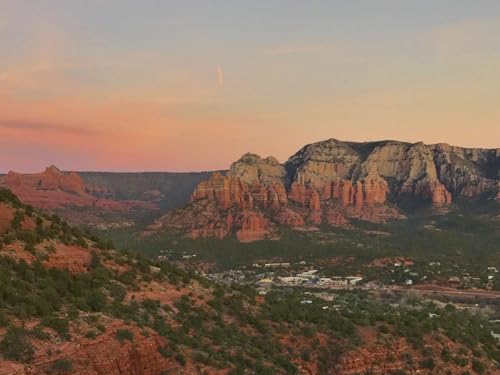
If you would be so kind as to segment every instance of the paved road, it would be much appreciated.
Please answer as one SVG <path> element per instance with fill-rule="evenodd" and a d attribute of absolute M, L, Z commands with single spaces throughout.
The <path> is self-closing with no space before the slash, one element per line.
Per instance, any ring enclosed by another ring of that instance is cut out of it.
<path fill-rule="evenodd" d="M 494 291 L 478 289 L 471 289 L 461 290 L 450 288 L 443 287 L 432 285 L 417 285 L 419 286 L 409 287 L 392 286 L 387 288 L 387 291 L 402 292 L 410 292 L 412 291 L 420 294 L 431 295 L 429 294 L 440 295 L 444 295 L 452 297 L 477 298 L 500 299 L 500 291 Z"/>

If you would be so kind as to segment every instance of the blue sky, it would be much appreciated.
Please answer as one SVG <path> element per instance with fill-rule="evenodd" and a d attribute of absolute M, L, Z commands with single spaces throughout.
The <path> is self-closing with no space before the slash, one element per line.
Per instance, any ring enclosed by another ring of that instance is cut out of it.
<path fill-rule="evenodd" d="M 245 151 L 272 154 L 283 160 L 303 144 L 330 137 L 354 140 L 391 139 L 458 144 L 468 146 L 499 147 L 500 131 L 498 97 L 500 90 L 500 1 L 160 1 L 105 0 L 57 1 L 0 0 L 0 137 L 10 145 L 9 152 L 0 159 L 0 169 L 36 170 L 49 163 L 72 169 L 151 170 L 191 170 L 223 168 Z M 108 158 L 103 150 L 113 150 L 117 158 Z M 14 152 L 31 147 L 29 155 Z M 193 149 L 205 155 L 201 158 L 191 153 Z M 99 135 L 89 142 L 90 133 Z"/>

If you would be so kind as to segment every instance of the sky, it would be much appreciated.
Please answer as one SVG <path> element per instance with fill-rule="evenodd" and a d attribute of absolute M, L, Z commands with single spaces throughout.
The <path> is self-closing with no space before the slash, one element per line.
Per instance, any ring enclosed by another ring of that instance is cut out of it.
<path fill-rule="evenodd" d="M 436 143 L 441 142 L 469 147 L 500 148 L 500 0 L 344 0 L 307 1 L 291 0 L 220 1 L 162 0 L 0 0 L 0 171 L 36 172 L 51 164 L 66 170 L 147 171 L 190 171 L 225 169 L 247 151 L 284 160 L 306 144 L 330 138 L 355 141 L 393 139 L 414 142 Z"/>

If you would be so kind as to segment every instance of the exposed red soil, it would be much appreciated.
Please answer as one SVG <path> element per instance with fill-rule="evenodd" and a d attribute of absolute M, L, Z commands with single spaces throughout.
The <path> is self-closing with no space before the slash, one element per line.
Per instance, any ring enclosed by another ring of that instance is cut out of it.
<path fill-rule="evenodd" d="M 383 258 L 379 258 L 372 261 L 369 265 L 369 267 L 375 267 L 380 268 L 389 266 L 393 266 L 394 264 L 398 263 L 402 266 L 411 266 L 415 263 L 413 259 L 405 257 L 387 257 Z"/>
<path fill-rule="evenodd" d="M 61 244 L 56 244 L 54 253 L 48 252 L 48 259 L 42 263 L 48 268 L 66 269 L 73 274 L 86 272 L 90 265 L 92 255 L 91 254 L 91 250 L 76 246 L 68 246 Z"/>
<path fill-rule="evenodd" d="M 0 234 L 3 234 L 9 229 L 10 225 L 15 213 L 14 209 L 4 204 L 0 204 Z"/>

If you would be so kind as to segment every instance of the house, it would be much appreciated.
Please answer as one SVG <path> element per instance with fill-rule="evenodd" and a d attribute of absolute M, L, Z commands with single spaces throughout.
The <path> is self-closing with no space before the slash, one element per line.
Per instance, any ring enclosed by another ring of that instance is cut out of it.
<path fill-rule="evenodd" d="M 348 285 L 348 280 L 341 277 L 333 277 L 332 280 L 332 285 L 338 287 L 347 287 Z"/>
<path fill-rule="evenodd" d="M 405 282 L 405 285 L 409 286 L 413 285 L 413 280 L 409 279 L 408 278 Z"/>
<path fill-rule="evenodd" d="M 500 334 L 496 333 L 493 331 L 491 331 L 491 336 L 499 342 L 500 342 Z"/>
<path fill-rule="evenodd" d="M 318 271 L 316 270 L 309 270 L 311 271 L 307 271 L 297 274 L 297 277 L 307 280 L 312 280 L 319 279 L 319 278 L 317 274 Z"/>
<path fill-rule="evenodd" d="M 332 283 L 332 279 L 331 278 L 321 277 L 320 276 L 318 283 L 320 285 L 328 285 Z"/>
<path fill-rule="evenodd" d="M 363 278 L 358 276 L 349 276 L 345 278 L 349 283 L 351 285 L 356 285 L 363 280 Z"/>
<path fill-rule="evenodd" d="M 264 264 L 264 267 L 269 268 L 283 267 L 286 268 L 290 266 L 290 263 L 268 263 Z"/>
<path fill-rule="evenodd" d="M 305 280 L 302 278 L 295 276 L 290 276 L 286 277 L 278 277 L 279 281 L 285 284 L 292 285 L 298 285 L 304 283 Z"/>
<path fill-rule="evenodd" d="M 263 278 L 259 280 L 258 279 L 257 283 L 262 284 L 267 284 L 272 283 L 273 279 L 272 281 L 272 278 Z"/>

